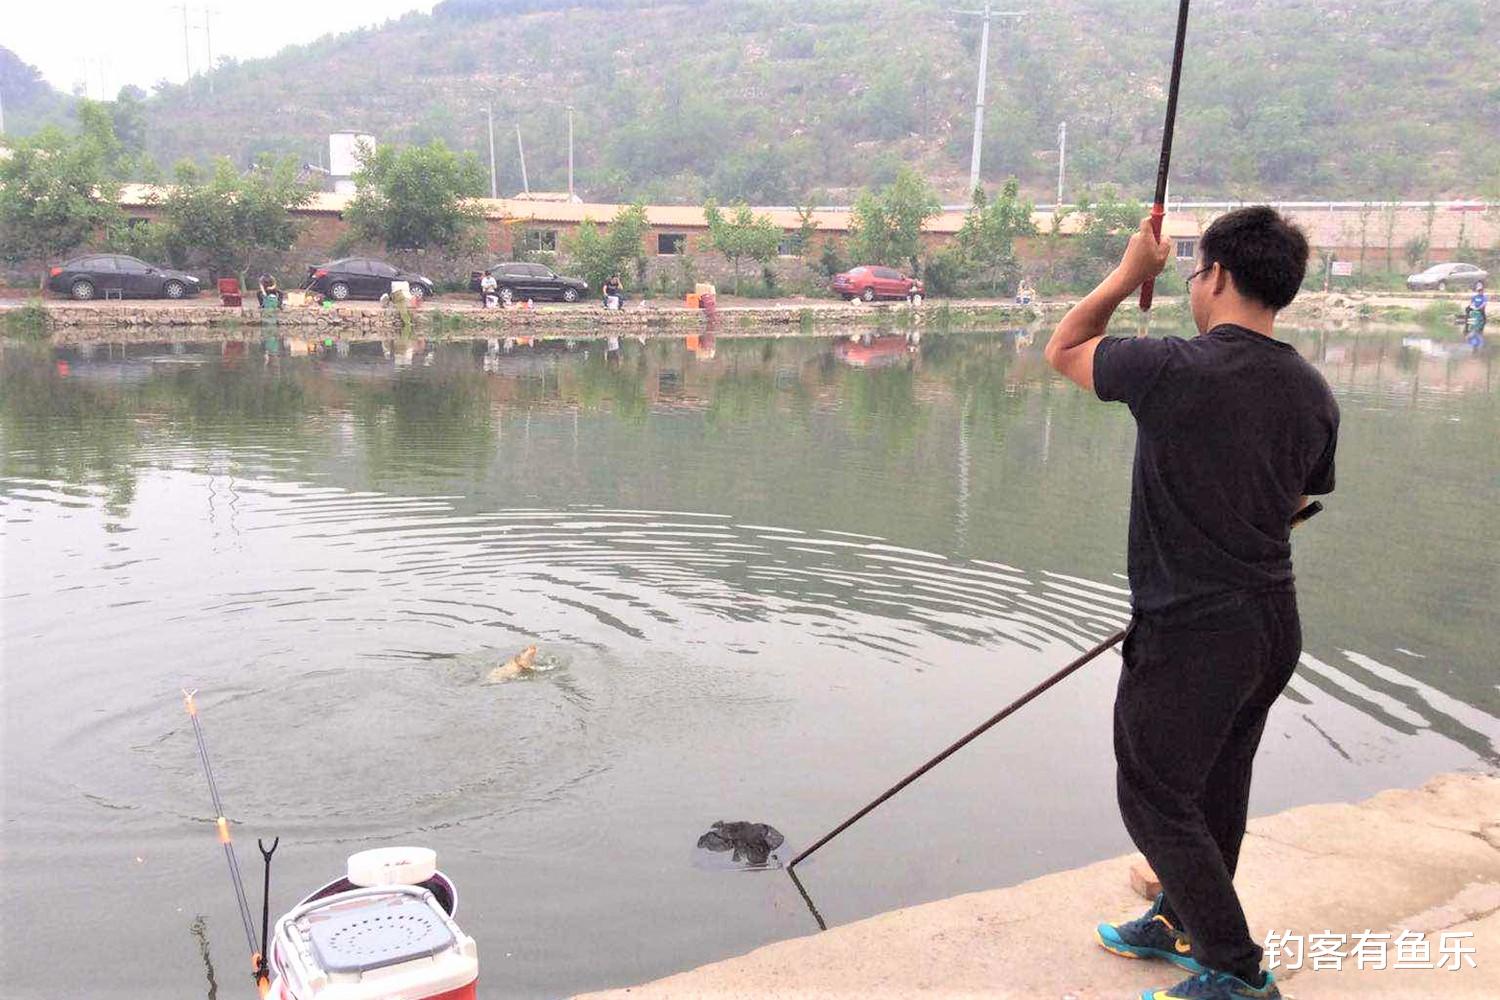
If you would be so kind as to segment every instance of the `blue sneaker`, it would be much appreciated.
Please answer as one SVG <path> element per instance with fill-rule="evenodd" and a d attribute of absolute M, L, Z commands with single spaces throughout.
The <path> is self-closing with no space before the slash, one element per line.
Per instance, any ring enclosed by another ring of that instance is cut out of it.
<path fill-rule="evenodd" d="M 1164 959 L 1190 972 L 1201 973 L 1206 970 L 1192 957 L 1192 946 L 1187 934 L 1175 926 L 1161 912 L 1164 900 L 1164 894 L 1158 894 L 1151 908 L 1140 918 L 1121 924 L 1099 924 L 1096 929 L 1096 938 L 1102 947 L 1114 954 L 1133 959 Z"/>
<path fill-rule="evenodd" d="M 1270 972 L 1264 972 L 1264 984 L 1257 988 L 1236 977 L 1224 972 L 1206 971 L 1169 989 L 1146 990 L 1141 993 L 1141 1000 L 1281 1000 L 1282 996 Z"/>

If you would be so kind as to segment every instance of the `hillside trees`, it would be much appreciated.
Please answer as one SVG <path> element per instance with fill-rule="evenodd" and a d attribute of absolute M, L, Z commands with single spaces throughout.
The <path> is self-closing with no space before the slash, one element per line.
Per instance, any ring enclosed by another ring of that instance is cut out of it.
<path fill-rule="evenodd" d="M 344 214 L 356 236 L 380 243 L 391 250 L 438 249 L 456 253 L 477 250 L 483 215 L 479 206 L 470 200 L 487 192 L 487 175 L 473 153 L 456 153 L 439 140 L 420 146 L 386 146 L 362 153 L 360 169 L 355 173 L 356 194 Z"/>
<path fill-rule="evenodd" d="M 782 229 L 766 215 L 756 216 L 748 205 L 742 204 L 735 206 L 727 217 L 714 201 L 710 200 L 703 207 L 709 230 L 709 245 L 723 255 L 733 268 L 736 296 L 740 291 L 740 263 L 745 258 L 764 264 L 775 256 L 782 238 Z"/>

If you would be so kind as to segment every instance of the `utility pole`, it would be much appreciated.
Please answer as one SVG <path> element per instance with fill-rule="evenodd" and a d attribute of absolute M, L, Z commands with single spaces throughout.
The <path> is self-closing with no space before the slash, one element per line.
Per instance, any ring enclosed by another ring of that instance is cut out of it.
<path fill-rule="evenodd" d="M 210 96 L 214 94 L 214 65 L 211 42 L 211 17 L 213 13 L 218 13 L 217 9 L 201 8 L 204 18 L 204 26 L 207 60 L 207 73 Z"/>
<path fill-rule="evenodd" d="M 487 103 L 486 110 L 488 128 L 491 183 L 491 199 L 498 199 L 498 194 L 494 138 L 492 106 Z"/>
<path fill-rule="evenodd" d="M 4 122 L 3 99 L 3 90 L 0 90 L 0 136 L 3 136 L 4 132 Z"/>
<path fill-rule="evenodd" d="M 568 129 L 568 194 L 570 203 L 575 200 L 574 187 L 574 152 L 573 105 L 566 106 Z"/>
<path fill-rule="evenodd" d="M 1065 121 L 1059 124 L 1058 136 L 1059 146 L 1059 160 L 1057 190 L 1055 209 L 1060 208 L 1063 202 L 1063 197 L 1067 126 Z"/>
<path fill-rule="evenodd" d="M 190 38 L 189 19 L 189 7 L 184 3 L 171 8 L 182 12 L 184 39 L 185 71 L 185 88 L 190 84 L 191 78 Z"/>
<path fill-rule="evenodd" d="M 516 132 L 524 192 L 529 196 L 529 183 L 527 179 L 527 175 L 524 156 L 524 147 L 522 143 L 522 137 L 519 122 L 516 125 Z"/>
<path fill-rule="evenodd" d="M 983 17 L 975 114 L 975 123 L 971 157 L 970 177 L 968 194 L 972 197 L 973 192 L 979 185 L 987 71 L 990 24 L 992 19 L 1007 19 L 1018 20 L 1025 15 L 1026 11 L 994 11 L 990 2 L 986 0 L 984 11 L 954 10 L 956 14 Z"/>

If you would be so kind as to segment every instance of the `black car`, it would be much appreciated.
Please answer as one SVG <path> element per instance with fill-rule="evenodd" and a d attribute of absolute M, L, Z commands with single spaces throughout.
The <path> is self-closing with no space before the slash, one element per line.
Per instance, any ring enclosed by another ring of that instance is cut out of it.
<path fill-rule="evenodd" d="M 83 301 L 104 297 L 155 298 L 179 299 L 197 293 L 201 286 L 200 279 L 189 273 L 171 268 L 154 266 L 131 256 L 116 254 L 93 254 L 72 259 L 50 269 L 47 286 L 50 290 Z"/>
<path fill-rule="evenodd" d="M 519 262 L 506 262 L 493 265 L 486 270 L 496 278 L 497 293 L 501 301 L 508 304 L 514 301 L 550 299 L 576 303 L 588 290 L 587 281 L 559 275 L 545 265 Z M 470 289 L 478 292 L 483 272 L 472 272 Z"/>
<path fill-rule="evenodd" d="M 389 293 L 393 281 L 407 281 L 413 297 L 422 298 L 433 294 L 434 282 L 428 277 L 403 270 L 380 260 L 365 258 L 347 258 L 309 267 L 304 288 L 339 301 L 350 299 L 377 299 Z"/>

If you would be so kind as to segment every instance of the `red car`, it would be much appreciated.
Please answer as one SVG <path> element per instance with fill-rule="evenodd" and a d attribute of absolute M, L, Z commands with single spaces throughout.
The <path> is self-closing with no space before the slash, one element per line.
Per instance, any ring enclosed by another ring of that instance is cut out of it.
<path fill-rule="evenodd" d="M 859 266 L 834 276 L 829 287 L 832 291 L 847 300 L 858 298 L 870 303 L 880 298 L 903 299 L 924 293 L 924 283 L 918 279 L 908 277 L 898 270 L 881 266 Z"/>

